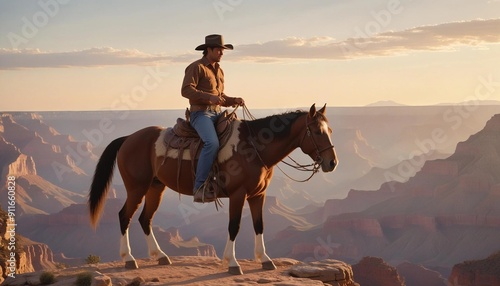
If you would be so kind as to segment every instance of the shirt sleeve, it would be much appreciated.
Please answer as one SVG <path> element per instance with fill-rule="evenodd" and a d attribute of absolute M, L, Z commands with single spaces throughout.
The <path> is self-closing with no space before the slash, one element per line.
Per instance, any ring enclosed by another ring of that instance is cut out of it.
<path fill-rule="evenodd" d="M 209 104 L 209 101 L 211 94 L 202 91 L 197 89 L 198 83 L 200 79 L 200 75 L 202 72 L 198 64 L 194 63 L 186 68 L 183 82 L 181 90 L 182 97 L 188 98 L 191 104 Z"/>

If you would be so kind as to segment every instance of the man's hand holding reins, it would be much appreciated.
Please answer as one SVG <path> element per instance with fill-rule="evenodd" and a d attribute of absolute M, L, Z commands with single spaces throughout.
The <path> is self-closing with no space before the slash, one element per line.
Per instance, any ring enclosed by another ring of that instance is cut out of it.
<path fill-rule="evenodd" d="M 211 95 L 209 101 L 210 104 L 215 105 L 224 105 L 226 101 L 225 98 L 214 95 Z"/>
<path fill-rule="evenodd" d="M 234 101 L 236 106 L 243 106 L 245 103 L 243 98 L 237 97 Z"/>

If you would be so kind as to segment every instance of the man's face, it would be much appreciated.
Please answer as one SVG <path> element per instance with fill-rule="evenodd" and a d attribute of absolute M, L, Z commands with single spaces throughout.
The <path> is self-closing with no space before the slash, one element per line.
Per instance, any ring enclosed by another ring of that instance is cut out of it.
<path fill-rule="evenodd" d="M 220 62 L 221 58 L 223 54 L 223 48 L 218 47 L 210 48 L 210 46 L 207 50 L 207 58 L 212 62 Z"/>

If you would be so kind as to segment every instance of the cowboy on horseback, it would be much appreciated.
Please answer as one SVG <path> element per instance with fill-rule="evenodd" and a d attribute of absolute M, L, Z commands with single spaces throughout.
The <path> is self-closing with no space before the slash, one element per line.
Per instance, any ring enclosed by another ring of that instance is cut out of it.
<path fill-rule="evenodd" d="M 233 50 L 233 45 L 224 43 L 223 36 L 214 34 L 205 37 L 205 43 L 195 48 L 195 50 L 203 51 L 203 57 L 192 63 L 186 68 L 181 90 L 182 96 L 189 99 L 190 107 L 190 124 L 197 132 L 204 144 L 197 165 L 193 192 L 194 198 L 194 202 L 211 202 L 216 200 L 216 195 L 213 190 L 202 191 L 207 181 L 210 171 L 219 149 L 219 140 L 215 128 L 215 124 L 221 113 L 221 106 L 235 106 L 244 104 L 244 99 L 237 97 L 229 97 L 224 92 L 224 74 L 219 64 L 222 56 L 225 49 Z"/>

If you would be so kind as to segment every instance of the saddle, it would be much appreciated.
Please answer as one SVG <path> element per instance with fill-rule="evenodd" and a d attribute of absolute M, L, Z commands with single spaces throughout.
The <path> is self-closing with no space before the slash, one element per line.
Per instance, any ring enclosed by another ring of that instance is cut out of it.
<path fill-rule="evenodd" d="M 198 159 L 203 142 L 196 131 L 190 124 L 188 111 L 186 114 L 186 119 L 178 118 L 176 124 L 171 128 L 167 129 L 166 133 L 163 139 L 167 150 L 174 149 L 179 150 L 179 156 L 182 157 L 183 150 L 192 150 L 197 152 L 190 154 L 192 159 Z M 216 123 L 216 130 L 220 144 L 220 150 L 224 146 L 232 133 L 232 124 L 237 118 L 236 113 L 229 113 L 226 109 L 219 117 Z"/>
<path fill-rule="evenodd" d="M 188 150 L 190 155 L 193 180 L 196 168 L 195 162 L 199 157 L 203 143 L 195 129 L 190 125 L 189 116 L 189 110 L 186 110 L 186 119 L 178 118 L 176 123 L 172 128 L 168 128 L 163 139 L 166 148 L 164 163 L 167 157 L 169 150 L 177 150 L 178 154 L 178 171 L 177 183 L 179 186 L 180 170 L 184 155 L 184 151 Z M 232 133 L 232 126 L 237 117 L 236 112 L 229 113 L 226 109 L 219 117 L 216 123 L 216 130 L 219 140 L 220 145 L 219 150 L 221 150 L 228 141 Z M 217 160 L 215 160 L 209 178 L 218 178 L 218 165 Z M 221 186 L 210 186 L 213 187 L 217 194 Z"/>

